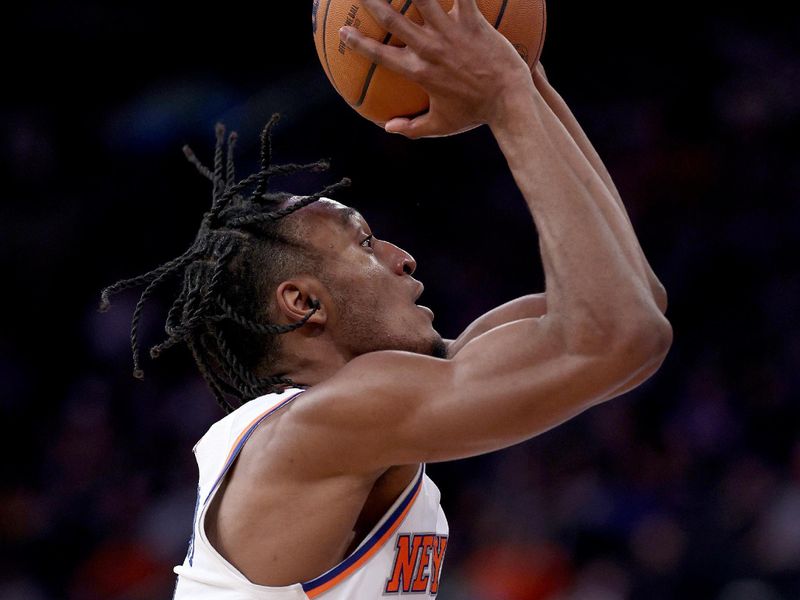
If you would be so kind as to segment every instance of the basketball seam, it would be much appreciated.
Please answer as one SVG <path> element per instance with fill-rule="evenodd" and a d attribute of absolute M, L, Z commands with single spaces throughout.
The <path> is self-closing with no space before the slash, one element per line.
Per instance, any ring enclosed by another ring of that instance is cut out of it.
<path fill-rule="evenodd" d="M 329 64 L 327 52 L 327 35 L 326 37 L 328 17 L 330 6 L 332 0 L 327 0 L 323 22 L 322 31 L 322 46 L 326 69 L 329 79 L 338 93 L 340 93 Z"/>
<path fill-rule="evenodd" d="M 362 91 L 360 96 L 354 105 L 356 107 L 360 107 L 363 103 L 365 99 L 368 89 L 371 83 L 372 78 L 377 67 L 377 63 L 372 63 L 368 71 Z M 382 43 L 385 45 L 391 40 L 392 34 L 388 32 Z"/>
<path fill-rule="evenodd" d="M 369 70 L 364 83 L 360 97 L 353 106 L 356 108 L 360 107 L 364 102 L 374 74 L 378 65 L 373 62 Z M 406 0 L 405 5 L 401 8 L 399 13 L 404 16 L 412 4 L 412 0 Z M 384 45 L 388 44 L 392 37 L 392 33 L 387 33 L 383 41 Z M 391 6 L 393 0 L 388 0 L 388 2 Z"/>
<path fill-rule="evenodd" d="M 508 2 L 508 0 L 503 0 L 498 16 L 494 25 L 494 29 L 498 29 L 504 15 Z"/>

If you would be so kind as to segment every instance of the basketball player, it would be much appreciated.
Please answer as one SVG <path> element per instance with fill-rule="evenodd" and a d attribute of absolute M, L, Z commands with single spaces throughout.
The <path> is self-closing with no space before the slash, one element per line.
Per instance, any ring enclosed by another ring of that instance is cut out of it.
<path fill-rule="evenodd" d="M 170 273 L 183 272 L 183 286 L 167 317 L 168 340 L 151 350 L 153 355 L 178 342 L 186 343 L 224 409 L 232 395 L 244 403 L 211 427 L 194 449 L 201 473 L 191 541 L 185 562 L 177 568 L 176 599 L 367 600 L 411 594 L 437 596 L 448 539 L 448 525 L 435 484 L 425 475 L 425 463 L 475 456 L 520 443 L 640 384 L 658 369 L 672 343 L 664 290 L 647 263 L 613 183 L 585 135 L 538 65 L 532 73 L 509 43 L 483 19 L 474 0 L 456 0 L 454 10 L 446 14 L 435 0 L 414 0 L 425 22 L 421 27 L 394 12 L 384 0 L 362 0 L 379 23 L 408 44 L 405 49 L 384 46 L 343 27 L 341 37 L 350 48 L 420 83 L 431 95 L 430 112 L 415 119 L 392 119 L 385 129 L 411 137 L 446 135 L 487 123 L 505 156 L 538 229 L 547 291 L 513 300 L 481 316 L 455 340 L 443 340 L 433 327 L 431 311 L 415 304 L 424 286 L 413 277 L 417 264 L 411 254 L 375 235 L 359 212 L 323 196 L 338 186 L 302 199 L 265 191 L 269 175 L 325 165 L 271 166 L 270 124 L 263 134 L 261 171 L 236 184 L 232 159 L 234 136 L 229 137 L 227 169 L 223 168 L 223 130 L 218 128 L 214 170 L 207 169 L 187 150 L 188 157 L 214 184 L 214 201 L 190 250 L 148 274 L 107 287 L 103 298 L 132 285 L 148 284 L 135 311 L 132 338 L 138 371 L 136 330 L 143 301 Z M 244 198 L 243 189 L 255 183 L 255 193 Z"/>

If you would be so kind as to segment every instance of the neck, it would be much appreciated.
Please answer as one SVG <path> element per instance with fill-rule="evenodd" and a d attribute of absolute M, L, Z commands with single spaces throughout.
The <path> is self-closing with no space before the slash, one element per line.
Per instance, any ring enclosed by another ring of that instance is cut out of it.
<path fill-rule="evenodd" d="M 331 342 L 327 342 L 318 337 L 310 339 L 286 341 L 281 359 L 276 368 L 271 369 L 272 373 L 277 373 L 292 380 L 299 386 L 310 387 L 318 384 L 328 379 L 341 369 L 352 357 L 347 357 Z"/>

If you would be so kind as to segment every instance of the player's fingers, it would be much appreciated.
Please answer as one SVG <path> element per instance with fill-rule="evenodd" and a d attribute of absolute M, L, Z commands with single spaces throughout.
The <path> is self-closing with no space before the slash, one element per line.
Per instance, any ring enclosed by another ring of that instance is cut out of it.
<path fill-rule="evenodd" d="M 407 45 L 413 45 L 421 37 L 421 27 L 393 8 L 384 0 L 362 0 L 362 5 L 373 18 L 382 28 L 403 40 Z"/>
<path fill-rule="evenodd" d="M 407 76 L 411 74 L 410 67 L 404 49 L 383 44 L 364 35 L 351 26 L 344 26 L 339 31 L 340 37 L 348 47 L 367 58 L 371 62 L 384 66 L 403 75 Z"/>
<path fill-rule="evenodd" d="M 426 24 L 431 24 L 434 28 L 439 29 L 449 26 L 450 22 L 447 16 L 447 14 L 437 0 L 412 0 L 418 11 Z"/>
<path fill-rule="evenodd" d="M 542 79 L 546 82 L 550 82 L 547 77 L 543 66 L 541 62 L 537 60 L 533 67 L 532 72 L 535 80 L 538 77 Z"/>
<path fill-rule="evenodd" d="M 384 128 L 386 132 L 400 134 L 413 139 L 417 139 L 423 137 L 432 137 L 442 135 L 441 127 L 436 118 L 431 112 L 428 112 L 412 119 L 406 118 L 394 118 L 387 122 Z"/>
<path fill-rule="evenodd" d="M 480 9 L 478 7 L 476 0 L 455 0 L 454 7 L 457 11 L 459 15 L 469 16 L 476 17 L 481 15 Z"/>

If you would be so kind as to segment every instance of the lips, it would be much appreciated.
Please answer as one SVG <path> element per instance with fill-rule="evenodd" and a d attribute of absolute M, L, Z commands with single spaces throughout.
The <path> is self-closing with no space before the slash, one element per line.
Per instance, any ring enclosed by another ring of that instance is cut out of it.
<path fill-rule="evenodd" d="M 414 298 L 415 305 L 427 313 L 432 320 L 434 317 L 433 311 L 429 308 L 425 306 L 420 305 L 416 305 L 416 302 L 424 291 L 424 285 L 420 282 L 418 282 L 418 286 L 416 294 Z"/>
<path fill-rule="evenodd" d="M 420 282 L 419 281 L 418 289 L 414 299 L 415 304 L 416 302 L 424 291 L 424 285 Z"/>

